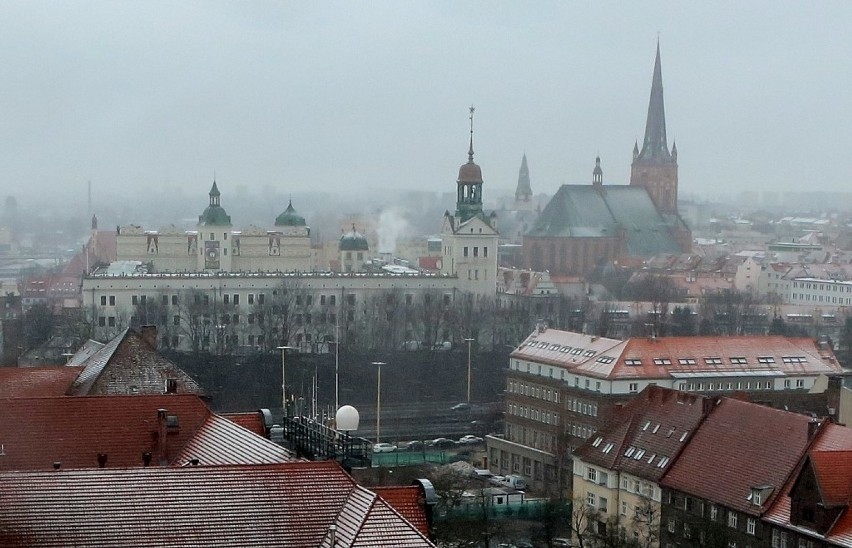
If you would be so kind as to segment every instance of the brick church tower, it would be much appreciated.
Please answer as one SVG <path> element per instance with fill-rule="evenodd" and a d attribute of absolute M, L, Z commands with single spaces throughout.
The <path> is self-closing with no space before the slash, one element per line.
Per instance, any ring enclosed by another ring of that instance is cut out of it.
<path fill-rule="evenodd" d="M 643 145 L 640 152 L 637 142 L 634 146 L 630 182 L 630 186 L 642 186 L 646 189 L 659 212 L 677 214 L 678 168 L 676 143 L 669 152 L 667 145 L 665 117 L 659 42 L 658 42 Z"/>

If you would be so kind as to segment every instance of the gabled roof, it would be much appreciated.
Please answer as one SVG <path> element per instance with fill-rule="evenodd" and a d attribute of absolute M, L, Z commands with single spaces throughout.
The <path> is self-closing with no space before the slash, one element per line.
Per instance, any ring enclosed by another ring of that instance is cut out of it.
<path fill-rule="evenodd" d="M 574 457 L 588 464 L 595 464 L 610 470 L 616 470 L 652 481 L 657 482 L 672 465 L 680 451 L 686 446 L 691 436 L 711 410 L 713 401 L 703 396 L 677 391 L 656 386 L 649 386 L 633 399 L 622 409 L 615 412 L 605 425 L 574 452 Z"/>
<path fill-rule="evenodd" d="M 88 343 L 72 358 L 72 362 L 81 364 L 85 367 L 66 394 L 74 396 L 113 393 L 164 393 L 166 379 L 175 379 L 177 383 L 177 391 L 183 393 L 203 393 L 200 385 L 172 362 L 159 354 L 141 335 L 132 329 L 128 328 L 93 353 Z"/>
<path fill-rule="evenodd" d="M 752 515 L 761 515 L 782 490 L 787 479 L 794 470 L 808 445 L 809 417 L 729 398 L 721 398 L 714 410 L 704 421 L 660 483 L 664 486 Z M 758 506 L 748 501 L 752 488 L 767 487 L 773 488 L 772 494 Z"/>
<path fill-rule="evenodd" d="M 62 468 L 89 468 L 98 466 L 98 454 L 107 454 L 106 467 L 130 467 L 143 465 L 143 454 L 151 452 L 153 465 L 158 465 L 161 455 L 167 463 L 179 465 L 197 457 L 201 464 L 282 462 L 290 459 L 289 453 L 273 443 L 213 414 L 198 396 L 189 394 L 98 396 L 10 399 L 3 402 L 3 413 L 0 422 L 0 435 L 4 448 L 4 455 L 0 460 L 0 470 L 49 470 L 59 461 Z M 166 444 L 161 446 L 158 413 L 162 409 L 176 421 L 176 426 L 166 428 Z"/>
<path fill-rule="evenodd" d="M 81 371 L 82 367 L 73 367 L 57 366 L 51 367 L 0 368 L 0 399 L 13 398 L 54 397 L 64 395 Z"/>
<path fill-rule="evenodd" d="M 187 546 L 240 547 L 279 546 L 311 548 L 328 544 L 329 526 L 336 524 L 338 539 L 347 539 L 345 546 L 385 546 L 426 547 L 433 546 L 419 531 L 374 494 L 359 486 L 334 462 L 299 462 L 273 465 L 160 468 L 72 470 L 0 474 L 0 499 L 7 503 L 0 517 L 0 545 L 53 547 L 79 545 L 123 547 L 148 546 L 182 547 Z"/>
<path fill-rule="evenodd" d="M 809 455 L 803 459 L 795 473 L 791 475 L 782 491 L 763 518 L 768 522 L 820 538 L 824 538 L 829 541 L 844 546 L 852 546 L 852 512 L 847 508 L 836 521 L 823 537 L 817 533 L 804 527 L 792 525 L 790 521 L 791 511 L 791 501 L 790 494 L 806 465 L 809 457 L 818 453 L 825 455 L 822 464 L 840 465 L 840 470 L 828 472 L 834 476 L 828 483 L 830 490 L 839 487 L 838 492 L 843 492 L 843 483 L 852 482 L 852 473 L 849 469 L 848 461 L 852 458 L 852 429 L 832 423 L 826 423 L 818 431 L 812 443 Z M 836 452 L 840 457 L 826 456 Z M 848 462 L 830 462 L 844 459 Z M 835 500 L 842 497 L 834 495 Z M 847 492 L 850 487 L 848 483 L 846 487 Z"/>
<path fill-rule="evenodd" d="M 848 506 L 852 492 L 852 451 L 812 451 L 808 457 L 816 477 L 824 506 L 830 508 L 841 506 Z"/>

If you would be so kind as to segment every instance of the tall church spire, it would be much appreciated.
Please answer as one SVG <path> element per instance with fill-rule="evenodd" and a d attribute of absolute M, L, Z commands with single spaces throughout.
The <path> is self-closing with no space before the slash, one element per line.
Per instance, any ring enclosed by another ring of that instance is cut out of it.
<path fill-rule="evenodd" d="M 527 163 L 527 158 L 524 152 L 522 159 L 522 162 L 519 170 L 519 174 L 515 197 L 516 201 L 521 202 L 526 202 L 530 201 L 532 194 L 529 171 Z"/>
<path fill-rule="evenodd" d="M 637 159 L 641 161 L 658 161 L 669 162 L 673 161 L 667 146 L 665 112 L 661 69 L 660 48 L 658 39 L 657 44 L 655 62 L 643 145 Z"/>
<path fill-rule="evenodd" d="M 473 160 L 473 120 L 474 108 L 471 104 L 470 111 L 470 142 L 468 154 L 468 162 L 460 167 L 457 182 L 457 205 L 456 216 L 464 222 L 474 216 L 482 213 L 482 185 L 483 183 L 481 169 Z"/>

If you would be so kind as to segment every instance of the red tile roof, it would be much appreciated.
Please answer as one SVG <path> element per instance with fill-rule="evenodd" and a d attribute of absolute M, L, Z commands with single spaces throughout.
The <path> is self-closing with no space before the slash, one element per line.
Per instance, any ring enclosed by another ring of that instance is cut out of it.
<path fill-rule="evenodd" d="M 233 547 L 282 546 L 299 548 L 330 546 L 330 525 L 336 525 L 338 545 L 357 546 L 431 547 L 432 543 L 374 493 L 358 486 L 335 462 L 300 462 L 272 465 L 162 468 L 68 470 L 44 472 L 0 473 L 0 500 L 4 500 L 4 510 L 0 515 L 0 545 L 54 547 L 77 545 L 121 547 L 152 546 L 176 547 L 191 546 Z"/>
<path fill-rule="evenodd" d="M 73 382 L 82 370 L 82 367 L 75 367 L 58 366 L 54 367 L 0 368 L 0 399 L 11 398 L 55 397 L 64 395 Z"/>
<path fill-rule="evenodd" d="M 850 494 L 852 494 L 852 451 L 812 451 L 809 457 L 814 470 L 822 497 L 823 504 L 829 508 L 848 505 L 850 501 Z"/>
<path fill-rule="evenodd" d="M 151 465 L 159 465 L 158 441 L 160 437 L 159 409 L 166 409 L 166 415 L 176 417 L 177 426 L 166 428 L 166 446 L 162 455 L 166 463 L 180 465 L 196 457 L 202 465 L 283 462 L 290 459 L 289 451 L 223 418 L 215 416 L 197 395 L 165 395 L 103 396 L 12 399 L 2 401 L 3 414 L 0 423 L 0 434 L 5 454 L 0 460 L 0 470 L 50 470 L 56 461 L 64 468 L 89 468 L 98 466 L 98 454 L 107 454 L 106 467 L 130 467 L 143 465 L 143 453 L 151 452 Z"/>
<path fill-rule="evenodd" d="M 810 456 L 817 453 L 827 454 L 834 452 L 838 453 L 848 460 L 852 457 L 852 429 L 847 427 L 831 423 L 826 423 L 820 429 L 812 443 Z M 776 498 L 774 503 L 764 516 L 765 521 L 822 539 L 820 535 L 803 527 L 792 525 L 790 521 L 791 509 L 791 499 L 789 495 L 800 474 L 805 462 L 804 458 L 795 473 L 790 476 L 781 494 Z M 828 541 L 844 546 L 852 546 L 852 513 L 847 508 L 824 537 Z M 840 463 L 841 469 L 845 470 L 846 482 L 850 482 L 846 489 L 852 488 L 852 474 L 847 463 Z M 836 485 L 840 476 L 831 481 Z M 826 461 L 839 457 L 827 457 Z M 841 484 L 845 480 L 839 479 Z"/>
<path fill-rule="evenodd" d="M 376 487 L 370 488 L 378 495 L 387 502 L 421 532 L 425 535 L 429 536 L 429 526 L 425 510 L 425 502 L 422 491 L 420 486 L 387 486 L 385 487 Z"/>
<path fill-rule="evenodd" d="M 830 349 L 819 347 L 812 339 L 775 336 L 754 336 L 722 337 L 718 336 L 684 337 L 633 338 L 623 341 L 546 328 L 543 332 L 533 332 L 510 357 L 555 365 L 590 376 L 607 379 L 660 379 L 723 376 L 745 376 L 764 375 L 768 377 L 799 376 L 813 376 L 821 374 L 839 374 L 844 372 Z"/>
<path fill-rule="evenodd" d="M 263 417 L 260 412 L 253 412 L 251 413 L 223 413 L 221 416 L 260 436 L 266 437 L 266 426 L 265 428 Z"/>
<path fill-rule="evenodd" d="M 689 442 L 691 436 L 710 411 L 715 400 L 702 396 L 650 385 L 627 404 L 623 409 L 617 410 L 599 430 L 574 452 L 574 457 L 588 464 L 594 464 L 610 470 L 618 470 L 656 483 L 673 464 L 678 454 Z"/>
<path fill-rule="evenodd" d="M 808 445 L 809 417 L 728 398 L 721 398 L 714 410 L 704 421 L 660 483 L 666 487 L 693 495 L 750 515 L 760 515 L 781 492 L 787 479 L 795 469 Z M 748 501 L 752 488 L 771 486 L 773 491 L 760 507 Z"/>

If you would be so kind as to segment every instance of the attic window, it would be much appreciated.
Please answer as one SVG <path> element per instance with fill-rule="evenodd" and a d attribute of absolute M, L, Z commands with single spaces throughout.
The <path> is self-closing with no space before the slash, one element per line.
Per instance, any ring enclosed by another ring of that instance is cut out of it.
<path fill-rule="evenodd" d="M 586 351 L 583 354 L 584 357 L 593 357 L 596 353 L 596 351 L 590 350 Z"/>
<path fill-rule="evenodd" d="M 639 460 L 645 455 L 645 450 L 643 449 L 641 449 L 637 451 L 633 457 L 634 459 L 638 461 Z"/>
<path fill-rule="evenodd" d="M 656 458 L 656 454 L 652 454 L 648 459 L 648 464 L 652 464 L 653 460 Z"/>
<path fill-rule="evenodd" d="M 624 363 L 628 366 L 640 366 L 643 364 L 642 363 L 641 359 L 637 358 L 631 358 L 629 359 L 625 359 Z"/>
<path fill-rule="evenodd" d="M 565 346 L 561 348 L 561 352 L 566 353 L 570 352 L 572 349 L 573 348 L 569 346 Z"/>
<path fill-rule="evenodd" d="M 744 357 L 731 357 L 730 360 L 732 364 L 737 365 L 744 365 L 748 363 L 748 360 Z"/>
<path fill-rule="evenodd" d="M 167 378 L 165 381 L 165 387 L 164 389 L 165 393 L 177 393 L 177 379 L 173 378 Z"/>
<path fill-rule="evenodd" d="M 572 349 L 570 353 L 573 355 L 578 355 L 582 353 L 583 351 L 583 349 L 578 347 L 579 348 L 576 348 Z"/>
<path fill-rule="evenodd" d="M 630 446 L 625 452 L 624 456 L 627 457 L 631 457 L 634 453 L 636 450 L 636 448 L 632 446 Z"/>
<path fill-rule="evenodd" d="M 696 363 L 696 359 L 694 358 L 681 358 L 678 360 L 680 365 L 695 365 Z"/>
<path fill-rule="evenodd" d="M 596 362 L 604 364 L 609 364 L 613 362 L 614 361 L 614 357 L 608 356 L 602 356 L 597 358 Z"/>
<path fill-rule="evenodd" d="M 680 437 L 679 441 L 682 442 L 685 440 L 688 434 L 688 431 L 685 431 Z"/>
<path fill-rule="evenodd" d="M 656 434 L 659 429 L 661 425 L 661 424 L 658 423 L 653 429 L 652 432 L 654 434 Z"/>
<path fill-rule="evenodd" d="M 657 464 L 657 467 L 662 469 L 663 468 L 667 465 L 670 459 L 667 457 L 662 457 Z"/>
<path fill-rule="evenodd" d="M 807 363 L 807 358 L 804 356 L 783 356 L 782 359 L 783 363 L 789 363 L 787 364 L 796 363 Z"/>
<path fill-rule="evenodd" d="M 653 360 L 655 365 L 660 366 L 667 365 L 671 365 L 672 363 L 670 359 L 668 358 L 654 358 Z"/>
<path fill-rule="evenodd" d="M 643 427 L 642 429 L 643 431 L 647 431 L 651 423 L 651 421 L 647 421 Z"/>
<path fill-rule="evenodd" d="M 671 427 L 669 431 L 666 436 L 668 438 L 672 436 L 676 429 L 675 427 Z"/>
<path fill-rule="evenodd" d="M 608 442 L 601 451 L 605 454 L 607 454 L 611 451 L 614 446 L 615 445 L 611 442 Z"/>
<path fill-rule="evenodd" d="M 775 358 L 771 356 L 759 356 L 757 359 L 758 363 L 763 364 L 768 364 L 775 363 Z"/>
<path fill-rule="evenodd" d="M 593 447 L 598 447 L 603 440 L 603 438 L 601 437 L 597 437 L 592 444 Z"/>
<path fill-rule="evenodd" d="M 719 357 L 705 357 L 704 360 L 707 365 L 720 365 L 723 363 L 721 358 Z"/>

